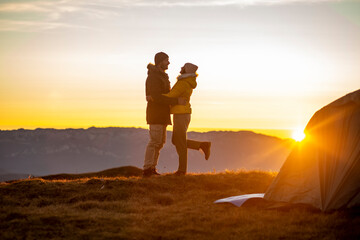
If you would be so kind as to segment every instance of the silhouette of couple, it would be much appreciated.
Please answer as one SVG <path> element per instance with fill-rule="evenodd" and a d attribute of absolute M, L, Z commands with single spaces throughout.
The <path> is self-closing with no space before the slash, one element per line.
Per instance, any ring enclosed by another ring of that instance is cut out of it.
<path fill-rule="evenodd" d="M 165 52 L 160 52 L 155 55 L 155 64 L 148 64 L 148 75 L 146 81 L 146 98 L 147 102 L 146 117 L 147 124 L 149 124 L 149 134 L 150 138 L 146 149 L 143 171 L 144 177 L 149 177 L 153 175 L 160 175 L 156 170 L 160 151 L 165 143 L 166 139 L 166 131 L 167 125 L 171 125 L 171 121 L 170 114 L 173 114 L 173 127 L 172 142 L 175 146 L 179 157 L 179 165 L 178 170 L 173 174 L 178 175 L 185 175 L 187 171 L 187 148 L 204 151 L 206 161 L 210 157 L 211 142 L 203 142 L 187 139 L 187 132 L 191 117 L 191 111 L 190 98 L 197 85 L 196 79 L 198 75 L 196 72 L 198 67 L 191 63 L 186 63 L 181 69 L 180 73 L 175 84 L 171 89 L 168 73 L 164 72 L 168 69 L 169 61 L 169 57 Z"/>

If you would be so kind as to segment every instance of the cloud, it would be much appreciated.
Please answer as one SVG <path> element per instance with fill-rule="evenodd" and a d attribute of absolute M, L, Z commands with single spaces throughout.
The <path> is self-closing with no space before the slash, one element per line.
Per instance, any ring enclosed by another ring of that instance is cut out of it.
<path fill-rule="evenodd" d="M 58 0 L 60 1 L 38 1 L 16 2 L 6 2 L 0 3 L 0 12 L 14 13 L 35 12 L 40 12 L 61 11 L 70 11 L 72 10 L 70 6 L 68 1 L 62 1 Z"/>
<path fill-rule="evenodd" d="M 86 10 L 93 10 L 97 8 L 101 10 L 106 10 L 112 12 L 118 8 L 135 7 L 161 7 L 184 6 L 218 6 L 237 5 L 241 6 L 256 5 L 270 5 L 279 4 L 302 3 L 312 3 L 335 2 L 345 1 L 343 0 L 109 0 L 105 1 L 101 0 L 79 1 L 64 0 L 46 1 L 37 1 L 3 1 L 0 5 L 0 12 L 47 12 L 51 11 L 68 12 Z"/>
<path fill-rule="evenodd" d="M 242 7 L 257 5 L 269 5 L 299 3 L 312 3 L 335 2 L 344 1 L 342 0 L 135 0 L 131 1 L 122 1 L 123 6 L 147 7 L 177 7 L 175 6 L 184 7 L 200 7 L 223 6 L 232 6 L 230 5 L 239 6 L 244 6 Z"/>
<path fill-rule="evenodd" d="M 79 26 L 71 24 L 52 22 L 30 21 L 24 21 L 4 20 L 0 20 L 0 31 L 11 31 L 16 32 L 14 31 L 23 32 L 39 32 L 53 29 L 62 28 L 82 28 L 86 29 L 88 27 L 84 26 Z"/>
<path fill-rule="evenodd" d="M 59 0 L 57 1 L 36 1 L 4 2 L 0 3 L 0 31 L 18 31 L 35 32 L 60 28 L 91 28 L 87 25 L 86 20 L 93 19 L 102 19 L 118 15 L 118 7 L 112 5 L 110 0 L 108 4 L 104 4 L 100 1 L 81 1 Z M 75 18 L 81 23 L 74 23 L 70 22 Z"/>
<path fill-rule="evenodd" d="M 342 0 L 105 0 L 107 1 L 99 0 L 78 1 L 68 0 L 29 0 L 27 1 L 23 0 L 21 1 L 2 1 L 0 4 L 0 31 L 41 31 L 59 28 L 91 28 L 88 23 L 95 20 L 110 19 L 116 19 L 122 12 L 137 8 L 158 7 L 156 8 L 167 7 L 209 7 L 232 6 L 238 6 L 242 7 L 258 5 L 277 5 L 295 3 L 312 3 L 337 2 Z"/>

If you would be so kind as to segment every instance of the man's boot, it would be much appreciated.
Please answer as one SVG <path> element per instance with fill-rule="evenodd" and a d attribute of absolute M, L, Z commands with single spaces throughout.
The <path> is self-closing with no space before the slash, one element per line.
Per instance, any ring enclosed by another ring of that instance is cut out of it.
<path fill-rule="evenodd" d="M 152 170 L 152 175 L 161 175 L 160 172 L 159 174 L 155 168 L 153 169 Z"/>
<path fill-rule="evenodd" d="M 153 174 L 153 169 L 149 168 L 144 170 L 143 171 L 143 177 L 151 177 Z"/>

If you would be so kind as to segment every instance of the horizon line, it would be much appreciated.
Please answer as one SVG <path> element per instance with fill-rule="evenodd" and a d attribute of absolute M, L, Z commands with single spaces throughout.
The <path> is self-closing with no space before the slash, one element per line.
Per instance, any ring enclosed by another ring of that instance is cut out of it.
<path fill-rule="evenodd" d="M 289 128 L 285 129 L 259 128 L 191 128 L 191 126 L 187 132 L 198 132 L 202 133 L 211 132 L 237 132 L 248 131 L 269 136 L 272 136 L 284 139 L 291 138 L 291 134 L 293 129 Z M 0 128 L 0 131 L 14 131 L 23 130 L 30 131 L 46 129 L 50 130 L 67 130 L 71 129 L 78 130 L 82 130 L 80 129 L 87 130 L 93 128 L 100 128 L 98 129 L 105 128 L 124 128 L 143 129 L 147 131 L 148 127 L 138 126 L 91 126 L 89 127 L 35 127 L 31 128 L 31 127 L 27 128 L 23 127 L 15 128 Z M 166 131 L 172 132 L 171 128 Z"/>

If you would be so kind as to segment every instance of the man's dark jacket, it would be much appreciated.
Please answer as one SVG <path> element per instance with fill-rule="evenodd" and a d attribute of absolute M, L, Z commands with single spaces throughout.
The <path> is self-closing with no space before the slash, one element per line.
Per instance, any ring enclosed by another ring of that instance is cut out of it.
<path fill-rule="evenodd" d="M 146 96 L 151 96 L 154 101 L 149 101 L 147 104 L 146 115 L 146 119 L 148 124 L 154 124 L 171 125 L 170 110 L 170 105 L 174 105 L 178 104 L 178 98 L 171 98 L 161 95 L 170 92 L 170 83 L 168 75 L 164 72 L 160 70 L 153 64 L 150 64 L 147 66 L 148 70 L 148 76 L 146 80 Z"/>

